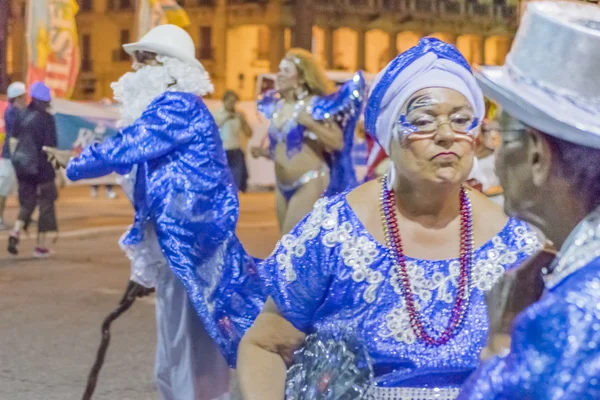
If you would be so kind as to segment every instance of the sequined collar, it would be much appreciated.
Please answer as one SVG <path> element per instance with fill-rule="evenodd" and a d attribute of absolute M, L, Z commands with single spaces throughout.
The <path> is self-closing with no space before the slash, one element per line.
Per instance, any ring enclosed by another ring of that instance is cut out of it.
<path fill-rule="evenodd" d="M 589 264 L 592 261 L 600 256 L 600 206 L 580 222 L 569 236 L 550 268 L 551 273 L 544 276 L 545 286 L 550 289 L 556 286 L 570 275 Z"/>

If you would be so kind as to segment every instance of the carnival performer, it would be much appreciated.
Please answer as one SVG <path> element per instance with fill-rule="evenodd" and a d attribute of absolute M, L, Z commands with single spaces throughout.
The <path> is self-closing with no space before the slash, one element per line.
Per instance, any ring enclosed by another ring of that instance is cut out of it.
<path fill-rule="evenodd" d="M 504 189 L 505 207 L 508 212 L 538 226 L 560 251 L 544 277 L 546 289 L 540 300 L 520 314 L 514 322 L 509 354 L 491 360 L 469 379 L 460 396 L 460 400 L 487 399 L 600 399 L 600 234 L 600 81 L 597 65 L 600 52 L 600 7 L 572 2 L 545 2 L 533 2 L 528 6 L 512 48 L 503 67 L 484 67 L 477 72 L 477 77 L 487 95 L 500 103 L 504 112 L 512 116 L 501 120 L 502 143 L 497 155 L 497 170 Z"/>
<path fill-rule="evenodd" d="M 137 43 L 125 45 L 124 49 L 134 57 L 134 72 L 127 73 L 113 86 L 116 100 L 122 104 L 121 130 L 117 135 L 88 147 L 67 165 L 67 176 L 72 180 L 95 178 L 114 172 L 125 175 L 123 185 L 136 210 L 134 224 L 120 242 L 132 263 L 131 280 L 146 287 L 156 287 L 158 339 L 156 363 L 156 381 L 163 399 L 181 399 L 208 400 L 226 398 L 229 385 L 229 363 L 234 365 L 238 342 L 262 307 L 261 289 L 254 268 L 254 259 L 247 255 L 234 233 L 239 212 L 237 192 L 230 173 L 217 126 L 200 97 L 213 90 L 208 74 L 195 58 L 195 46 L 190 36 L 183 29 L 170 25 L 162 25 L 153 29 Z"/>
<path fill-rule="evenodd" d="M 357 183 L 352 164 L 351 155 L 355 126 L 361 111 L 365 87 L 364 76 L 360 73 L 334 93 L 334 84 L 328 80 L 311 53 L 301 49 L 291 49 L 281 61 L 276 81 L 276 90 L 259 97 L 258 108 L 271 122 L 268 132 L 269 148 L 252 148 L 254 157 L 264 156 L 275 161 L 277 218 L 281 232 L 287 233 L 310 211 L 317 200 L 323 195 L 333 195 L 354 187 Z"/>
<path fill-rule="evenodd" d="M 463 186 L 472 168 L 475 149 L 474 143 L 484 111 L 483 96 L 467 62 L 455 47 L 432 38 L 425 38 L 415 47 L 397 57 L 377 77 L 366 108 L 365 123 L 367 132 L 375 137 L 391 158 L 392 166 L 385 178 L 366 183 L 348 193 L 319 200 L 310 214 L 289 233 L 283 236 L 274 253 L 257 267 L 270 299 L 239 347 L 238 368 L 242 392 L 247 400 L 282 399 L 287 365 L 308 333 L 349 330 L 365 345 L 372 360 L 377 387 L 372 391 L 375 399 L 451 399 L 457 396 L 461 385 L 476 368 L 488 334 L 487 309 L 484 295 L 504 274 L 540 249 L 540 240 L 524 222 L 507 218 L 499 207 L 482 194 Z"/>

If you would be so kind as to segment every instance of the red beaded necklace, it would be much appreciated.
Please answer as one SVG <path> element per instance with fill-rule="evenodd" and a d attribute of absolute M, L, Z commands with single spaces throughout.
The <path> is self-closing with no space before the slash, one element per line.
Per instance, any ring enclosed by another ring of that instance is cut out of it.
<path fill-rule="evenodd" d="M 395 196 L 393 190 L 387 189 L 386 177 L 382 181 L 382 189 L 380 201 L 381 215 L 387 244 L 394 262 L 394 270 L 400 283 L 404 300 L 408 311 L 411 327 L 417 338 L 430 345 L 437 346 L 444 345 L 458 332 L 467 311 L 470 293 L 470 273 L 473 262 L 473 252 L 472 217 L 470 200 L 464 187 L 461 189 L 460 198 L 461 228 L 460 239 L 460 270 L 459 274 L 457 296 L 452 309 L 448 325 L 438 337 L 431 336 L 425 329 L 425 324 L 422 320 L 417 309 L 415 297 L 412 288 L 408 271 L 406 265 L 406 260 L 403 250 L 395 207 Z"/>

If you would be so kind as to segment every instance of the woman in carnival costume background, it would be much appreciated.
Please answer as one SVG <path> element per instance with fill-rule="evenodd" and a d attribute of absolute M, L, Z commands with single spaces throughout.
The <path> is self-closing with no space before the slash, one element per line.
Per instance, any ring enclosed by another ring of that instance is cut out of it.
<path fill-rule="evenodd" d="M 370 181 L 347 193 L 318 201 L 312 212 L 281 240 L 273 254 L 257 267 L 270 300 L 239 346 L 238 367 L 242 392 L 247 400 L 270 400 L 283 398 L 286 367 L 293 361 L 293 352 L 303 344 L 306 334 L 351 330 L 366 348 L 372 360 L 376 384 L 372 394 L 378 399 L 451 399 L 457 396 L 461 385 L 477 367 L 488 336 L 489 322 L 484 294 L 509 270 L 516 267 L 542 247 L 536 235 L 524 222 L 507 218 L 499 207 L 482 194 L 463 185 L 473 168 L 475 143 L 485 111 L 482 93 L 466 61 L 455 47 L 432 38 L 425 38 L 415 47 L 397 57 L 377 77 L 367 105 L 365 123 L 367 132 L 374 136 L 390 157 L 391 167 L 384 179 Z"/>
<path fill-rule="evenodd" d="M 328 80 L 310 52 L 299 49 L 291 49 L 281 61 L 276 81 L 276 90 L 261 96 L 258 101 L 258 108 L 271 122 L 268 132 L 269 145 L 267 149 L 256 148 L 252 150 L 254 156 L 263 156 L 274 160 L 277 184 L 276 199 L 277 216 L 281 233 L 287 233 L 308 213 L 320 196 L 337 194 L 357 185 L 352 164 L 351 155 L 355 126 L 361 111 L 365 84 L 364 78 L 360 73 L 334 93 L 334 84 Z"/>

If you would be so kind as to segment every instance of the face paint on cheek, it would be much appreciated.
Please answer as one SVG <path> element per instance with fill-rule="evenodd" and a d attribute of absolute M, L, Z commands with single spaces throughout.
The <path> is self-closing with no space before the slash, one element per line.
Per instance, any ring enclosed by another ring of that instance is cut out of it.
<path fill-rule="evenodd" d="M 394 134 L 395 138 L 401 142 L 403 142 L 408 139 L 413 140 L 417 140 L 432 139 L 436 134 L 439 125 L 431 131 L 425 132 L 420 131 L 418 127 L 408 121 L 405 114 L 401 114 L 395 126 Z M 470 125 L 462 133 L 460 129 L 455 128 L 450 122 L 451 128 L 455 134 L 456 140 L 464 140 L 473 143 L 479 134 L 480 122 L 478 118 L 474 118 Z"/>
<path fill-rule="evenodd" d="M 418 132 L 418 128 L 411 123 L 407 121 L 406 116 L 407 115 L 401 114 L 396 124 L 395 132 L 396 139 L 402 143 L 409 136 Z"/>

